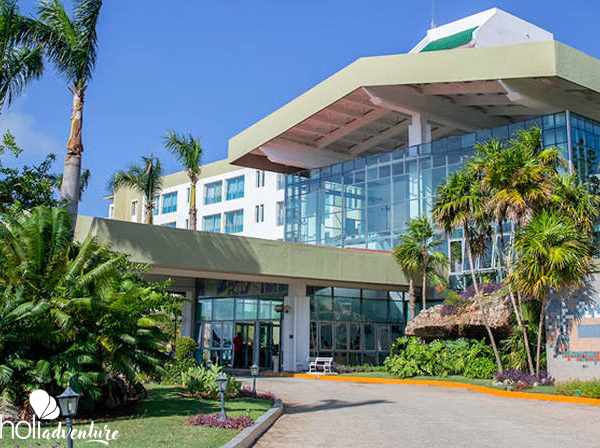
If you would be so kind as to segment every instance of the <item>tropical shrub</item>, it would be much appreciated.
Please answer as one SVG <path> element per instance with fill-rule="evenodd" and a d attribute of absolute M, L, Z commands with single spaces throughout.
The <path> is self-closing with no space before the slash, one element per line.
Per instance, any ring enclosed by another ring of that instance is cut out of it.
<path fill-rule="evenodd" d="M 66 210 L 61 208 L 38 207 L 18 217 L 6 216 L 0 222 L 0 395 L 13 406 L 22 407 L 31 391 L 40 388 L 55 396 L 61 393 L 69 382 L 83 396 L 79 407 L 84 413 L 95 408 L 114 408 L 127 398 L 140 396 L 145 392 L 139 379 L 141 374 L 155 376 L 163 374 L 165 334 L 160 330 L 161 314 L 157 314 L 164 292 L 135 274 L 142 267 L 129 262 L 126 256 L 112 252 L 89 237 L 81 244 L 71 243 L 71 219 Z"/>
<path fill-rule="evenodd" d="M 437 340 L 427 343 L 423 342 L 420 338 L 403 336 L 394 342 L 390 356 L 386 359 L 384 364 L 390 374 L 403 378 L 418 376 L 440 376 L 459 375 L 474 378 L 491 378 L 495 370 L 495 364 L 491 347 L 484 341 L 462 338 L 454 340 Z"/>
<path fill-rule="evenodd" d="M 219 398 L 219 393 L 216 380 L 222 372 L 222 367 L 213 364 L 210 369 L 199 366 L 191 368 L 182 374 L 182 383 L 187 392 L 191 395 L 207 399 L 215 399 Z M 231 376 L 227 375 L 229 380 L 227 386 L 225 397 L 229 399 L 241 396 L 241 383 Z"/>
<path fill-rule="evenodd" d="M 226 416 L 226 420 L 221 420 L 219 413 L 207 415 L 201 414 L 195 416 L 189 417 L 188 424 L 192 425 L 210 427 L 226 429 L 241 430 L 253 425 L 255 421 L 245 415 L 241 415 L 236 417 Z"/>
<path fill-rule="evenodd" d="M 590 380 L 584 381 L 579 380 L 557 383 L 556 388 L 559 393 L 566 395 L 579 395 L 584 397 L 595 398 L 600 398 L 600 379 L 594 379 Z"/>
<path fill-rule="evenodd" d="M 173 360 L 167 364 L 166 369 L 167 374 L 165 378 L 166 381 L 171 383 L 178 384 L 182 383 L 182 375 L 191 369 L 197 366 L 197 360 L 192 356 L 197 346 L 196 340 L 188 337 L 181 337 L 176 340 L 176 346 Z"/>
<path fill-rule="evenodd" d="M 539 375 L 532 374 L 519 370 L 511 369 L 496 373 L 493 375 L 499 382 L 506 382 L 526 384 L 532 386 L 536 384 L 540 386 L 553 386 L 555 380 L 545 371 L 541 371 Z"/>

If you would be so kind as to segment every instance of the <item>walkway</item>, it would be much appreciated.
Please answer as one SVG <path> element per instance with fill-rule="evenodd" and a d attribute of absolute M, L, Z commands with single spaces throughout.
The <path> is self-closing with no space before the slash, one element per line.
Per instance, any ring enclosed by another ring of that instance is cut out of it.
<path fill-rule="evenodd" d="M 385 447 L 400 446 L 404 448 L 506 447 L 549 448 L 559 447 L 596 448 L 600 446 L 600 407 L 495 397 L 466 390 L 422 386 L 348 383 L 291 378 L 258 378 L 258 389 L 272 391 L 285 402 L 286 412 L 256 444 L 257 448 L 314 447 Z"/>

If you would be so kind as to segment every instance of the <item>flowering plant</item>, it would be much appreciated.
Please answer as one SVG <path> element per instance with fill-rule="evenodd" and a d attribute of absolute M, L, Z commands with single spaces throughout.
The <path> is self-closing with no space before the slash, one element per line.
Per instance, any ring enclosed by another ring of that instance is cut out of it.
<path fill-rule="evenodd" d="M 242 415 L 235 417 L 228 416 L 222 421 L 219 414 L 199 414 L 199 415 L 190 417 L 188 420 L 188 424 L 192 425 L 210 427 L 228 429 L 240 430 L 253 425 L 254 421 L 246 415 Z"/>

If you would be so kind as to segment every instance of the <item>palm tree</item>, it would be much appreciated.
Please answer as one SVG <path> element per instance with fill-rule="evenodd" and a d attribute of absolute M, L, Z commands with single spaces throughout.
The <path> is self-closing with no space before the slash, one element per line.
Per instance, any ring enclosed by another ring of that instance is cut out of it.
<path fill-rule="evenodd" d="M 456 172 L 447 178 L 446 182 L 438 188 L 432 212 L 435 222 L 448 234 L 455 228 L 462 228 L 464 241 L 474 288 L 484 324 L 495 355 L 498 371 L 503 372 L 502 364 L 494 337 L 482 301 L 481 291 L 476 277 L 472 246 L 473 227 L 478 220 L 487 225 L 487 217 L 484 213 L 484 206 L 482 199 L 480 184 L 470 170 L 464 169 Z"/>
<path fill-rule="evenodd" d="M 422 310 L 426 310 L 426 291 L 427 281 L 437 284 L 446 284 L 445 271 L 449 263 L 448 258 L 442 253 L 433 249 L 443 242 L 436 238 L 433 226 L 427 215 L 407 221 L 408 233 L 401 236 L 401 242 L 394 250 L 394 255 L 402 268 L 409 277 L 409 299 L 410 315 L 414 318 L 414 307 L 415 301 L 412 275 L 421 272 L 422 296 Z"/>
<path fill-rule="evenodd" d="M 570 174 L 563 173 L 555 177 L 553 189 L 554 195 L 554 200 L 551 206 L 566 215 L 574 218 L 576 225 L 586 232 L 593 233 L 595 221 L 600 212 L 600 198 L 597 194 L 591 193 L 589 184 L 585 183 L 580 183 L 580 178 L 576 173 Z"/>
<path fill-rule="evenodd" d="M 167 134 L 163 139 L 166 149 L 170 151 L 184 168 L 189 179 L 190 183 L 190 198 L 189 221 L 189 229 L 197 230 L 196 185 L 200 175 L 201 169 L 200 165 L 203 151 L 200 140 L 195 138 L 190 134 L 177 134 L 174 130 L 169 130 Z"/>
<path fill-rule="evenodd" d="M 61 188 L 61 197 L 67 201 L 67 208 L 72 217 L 74 227 L 78 209 L 82 153 L 84 149 L 82 141 L 83 113 L 86 89 L 92 77 L 96 62 L 97 50 L 97 35 L 96 28 L 103 0 L 75 0 L 73 17 L 69 17 L 62 3 L 58 0 L 39 0 L 38 13 L 41 21 L 37 22 L 28 36 L 30 40 L 41 43 L 47 56 L 59 73 L 64 76 L 69 84 L 68 89 L 73 96 L 71 122 Z"/>
<path fill-rule="evenodd" d="M 528 225 L 518 230 L 515 236 L 515 248 L 521 254 L 515 263 L 515 268 L 509 278 L 515 287 L 523 291 L 527 295 L 540 301 L 540 317 L 539 321 L 536 360 L 536 374 L 539 375 L 540 365 L 541 348 L 546 302 L 549 292 L 580 285 L 584 282 L 585 277 L 591 272 L 592 258 L 594 250 L 590 242 L 589 234 L 581 231 L 575 221 L 570 217 L 560 212 L 544 211 L 533 217 Z"/>
<path fill-rule="evenodd" d="M 34 21 L 19 14 L 19 10 L 15 0 L 0 0 L 0 113 L 4 105 L 9 106 L 22 92 L 28 83 L 40 77 L 43 71 L 43 58 L 42 48 L 38 45 L 24 45 L 24 38 L 34 25 Z"/>
<path fill-rule="evenodd" d="M 144 195 L 145 203 L 145 220 L 146 224 L 152 224 L 153 216 L 152 212 L 154 208 L 153 199 L 162 189 L 162 168 L 159 159 L 152 155 L 148 157 L 142 156 L 142 164 L 132 164 L 127 171 L 116 172 L 108 187 L 114 191 L 124 187 L 132 189 Z"/>
<path fill-rule="evenodd" d="M 509 180 L 498 174 L 500 169 L 504 175 L 509 172 L 506 165 L 499 165 L 496 161 L 500 158 L 513 160 L 505 156 L 502 152 L 509 151 L 500 140 L 490 140 L 484 143 L 477 144 L 474 158 L 467 164 L 467 168 L 481 183 L 482 191 L 487 197 L 486 210 L 496 223 L 498 235 L 500 241 L 499 254 L 501 268 L 499 272 L 502 277 L 503 271 L 509 274 L 511 267 L 508 262 L 506 246 L 504 236 L 504 224 L 507 214 L 507 201 L 495 200 L 489 200 L 495 198 L 498 191 L 504 187 Z M 529 340 L 527 332 L 527 326 L 523 324 L 523 309 L 518 306 L 513 289 L 509 284 L 508 293 L 518 326 L 522 333 L 524 351 L 525 351 L 530 374 L 534 374 L 534 369 Z"/>

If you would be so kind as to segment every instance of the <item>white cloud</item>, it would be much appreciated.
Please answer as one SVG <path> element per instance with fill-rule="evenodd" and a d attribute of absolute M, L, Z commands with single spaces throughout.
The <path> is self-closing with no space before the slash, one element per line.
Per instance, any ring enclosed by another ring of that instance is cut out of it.
<path fill-rule="evenodd" d="M 47 134 L 37 126 L 33 115 L 25 113 L 8 113 L 0 116 L 0 135 L 3 135 L 8 129 L 16 139 L 17 145 L 25 150 L 17 160 L 18 164 L 37 162 L 41 161 L 46 154 L 53 153 L 59 156 L 62 152 L 60 143 L 54 138 Z M 6 156 L 8 160 L 11 157 Z"/>

